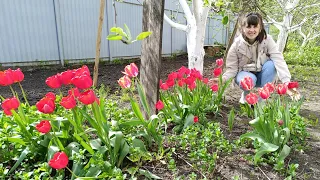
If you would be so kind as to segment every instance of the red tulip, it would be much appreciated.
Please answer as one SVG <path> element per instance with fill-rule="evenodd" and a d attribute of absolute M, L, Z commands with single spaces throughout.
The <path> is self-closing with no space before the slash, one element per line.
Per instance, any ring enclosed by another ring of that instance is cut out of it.
<path fill-rule="evenodd" d="M 217 58 L 216 63 L 218 67 L 222 67 L 224 63 L 223 59 L 221 58 L 219 59 L 218 60 Z"/>
<path fill-rule="evenodd" d="M 68 93 L 70 95 L 72 95 L 77 98 L 78 97 L 80 96 L 80 93 L 78 88 L 73 88 L 69 90 Z"/>
<path fill-rule="evenodd" d="M 4 113 L 9 116 L 13 115 L 12 114 L 11 110 L 14 110 L 18 108 L 20 104 L 17 98 L 13 97 L 12 98 L 8 98 L 3 101 L 1 107 L 2 105 L 3 110 L 4 108 Z"/>
<path fill-rule="evenodd" d="M 196 79 L 202 80 L 203 77 L 202 76 L 200 72 L 201 71 L 199 71 L 194 68 L 192 69 L 191 70 L 190 76 L 194 77 Z"/>
<path fill-rule="evenodd" d="M 134 64 L 136 63 L 131 63 L 131 64 L 126 66 L 125 68 L 125 72 L 121 72 L 124 74 L 130 77 L 135 77 L 137 76 L 139 72 L 138 67 Z"/>
<path fill-rule="evenodd" d="M 188 85 L 188 87 L 191 91 L 196 88 L 196 83 L 194 81 L 193 83 Z"/>
<path fill-rule="evenodd" d="M 214 92 L 217 92 L 219 88 L 218 84 L 214 84 L 211 86 L 211 90 Z"/>
<path fill-rule="evenodd" d="M 54 101 L 55 101 L 56 97 L 54 93 L 53 92 L 49 92 L 44 96 L 50 98 Z"/>
<path fill-rule="evenodd" d="M 43 113 L 48 114 L 52 113 L 55 109 L 55 105 L 54 101 L 51 98 L 45 97 L 43 98 L 38 102 L 37 101 L 36 106 L 38 110 L 39 111 Z"/>
<path fill-rule="evenodd" d="M 252 78 L 248 76 L 244 77 L 240 82 L 240 84 L 243 89 L 247 91 L 251 90 L 254 86 Z"/>
<path fill-rule="evenodd" d="M 203 78 L 203 82 L 204 84 L 208 84 L 209 80 L 208 78 Z"/>
<path fill-rule="evenodd" d="M 129 88 L 131 85 L 131 79 L 129 77 L 125 75 L 125 76 L 122 77 L 118 80 L 118 84 L 123 88 Z"/>
<path fill-rule="evenodd" d="M 66 71 L 65 71 L 59 74 L 58 75 L 62 84 L 67 85 L 72 84 L 72 79 L 75 75 L 75 71 L 73 70 L 68 70 Z"/>
<path fill-rule="evenodd" d="M 261 98 L 264 99 L 268 99 L 270 95 L 270 93 L 268 89 L 266 88 L 260 88 L 258 91 Z"/>
<path fill-rule="evenodd" d="M 75 75 L 73 76 L 80 76 L 86 74 L 84 75 L 90 76 L 90 72 L 88 67 L 85 65 L 81 66 L 83 67 L 74 70 Z"/>
<path fill-rule="evenodd" d="M 94 102 L 96 99 L 96 98 L 95 94 L 93 90 L 88 90 L 80 94 L 80 96 L 78 98 L 79 101 L 86 105 L 88 105 L 94 103 Z"/>
<path fill-rule="evenodd" d="M 249 93 L 248 96 L 247 94 L 245 98 L 248 103 L 248 104 L 253 105 L 257 103 L 258 101 L 258 96 L 257 95 L 253 93 Z"/>
<path fill-rule="evenodd" d="M 65 168 L 68 164 L 68 162 L 69 160 L 67 155 L 63 152 L 59 152 L 55 153 L 53 157 L 49 162 L 48 165 L 55 169 L 61 169 Z"/>
<path fill-rule="evenodd" d="M 279 126 L 282 126 L 284 122 L 282 121 L 284 120 L 279 120 L 278 122 Z"/>
<path fill-rule="evenodd" d="M 168 79 L 166 82 L 166 84 L 169 88 L 174 86 L 175 84 L 175 80 L 173 79 Z"/>
<path fill-rule="evenodd" d="M 155 105 L 157 110 L 160 110 L 164 108 L 164 103 L 160 100 L 155 104 L 157 105 Z"/>
<path fill-rule="evenodd" d="M 74 76 L 71 81 L 77 88 L 82 89 L 87 89 L 91 87 L 93 83 L 91 76 L 85 73 L 77 76 Z"/>
<path fill-rule="evenodd" d="M 197 123 L 199 120 L 197 116 L 194 116 L 194 123 Z"/>
<path fill-rule="evenodd" d="M 178 82 L 178 86 L 182 87 L 186 84 L 184 80 L 185 79 L 179 79 Z M 160 88 L 161 88 L 161 87 L 160 86 Z"/>
<path fill-rule="evenodd" d="M 159 83 L 160 85 L 160 89 L 164 90 L 168 90 L 169 88 L 169 87 L 166 83 L 162 83 L 162 81 L 161 79 Z"/>
<path fill-rule="evenodd" d="M 288 89 L 298 88 L 299 86 L 298 82 L 289 82 L 288 85 Z"/>
<path fill-rule="evenodd" d="M 23 81 L 24 79 L 24 75 L 21 70 L 20 68 L 17 69 L 12 71 L 12 78 L 14 82 L 14 83 Z"/>
<path fill-rule="evenodd" d="M 3 86 L 7 86 L 13 84 L 14 82 L 12 78 L 12 73 L 11 68 L 8 72 L 8 70 L 4 71 L 0 71 L 0 85 Z"/>
<path fill-rule="evenodd" d="M 221 76 L 220 75 L 222 72 L 222 68 L 215 68 L 213 71 L 214 78 L 215 77 Z"/>
<path fill-rule="evenodd" d="M 67 97 L 63 97 L 61 100 L 60 105 L 64 107 L 66 109 L 71 109 L 75 107 L 76 105 L 76 101 L 74 96 L 72 95 L 68 95 Z"/>
<path fill-rule="evenodd" d="M 54 89 L 62 87 L 61 86 L 61 82 L 58 75 L 54 75 L 49 77 L 48 77 L 45 82 L 46 82 L 46 83 L 49 87 Z"/>
<path fill-rule="evenodd" d="M 273 93 L 275 88 L 274 84 L 270 83 L 266 83 L 268 84 L 265 84 L 263 88 L 269 89 L 267 90 L 271 93 Z"/>
<path fill-rule="evenodd" d="M 42 120 L 41 122 L 40 120 L 40 123 L 36 125 L 36 129 L 40 132 L 45 134 L 49 132 L 50 132 L 51 126 L 50 121 L 46 120 Z"/>
<path fill-rule="evenodd" d="M 282 95 L 286 94 L 287 90 L 287 86 L 284 84 L 278 84 L 277 89 L 278 94 L 281 95 Z"/>
<path fill-rule="evenodd" d="M 177 79 L 177 75 L 179 75 L 175 72 L 173 72 L 168 75 L 168 80 L 173 81 L 176 79 Z"/>

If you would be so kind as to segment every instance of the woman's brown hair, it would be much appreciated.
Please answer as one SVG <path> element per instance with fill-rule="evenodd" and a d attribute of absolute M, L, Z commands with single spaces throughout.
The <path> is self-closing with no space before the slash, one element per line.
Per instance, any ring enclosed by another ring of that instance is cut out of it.
<path fill-rule="evenodd" d="M 261 28 L 261 30 L 257 37 L 256 36 L 256 41 L 259 41 L 260 44 L 263 40 L 263 39 L 267 38 L 267 34 L 265 29 L 264 26 L 263 22 L 262 17 L 259 13 L 248 13 L 245 17 L 242 24 L 242 27 L 247 26 L 245 27 L 250 27 L 252 25 L 256 27 L 259 24 Z M 243 37 L 247 37 L 243 34 L 245 33 L 242 33 Z"/>

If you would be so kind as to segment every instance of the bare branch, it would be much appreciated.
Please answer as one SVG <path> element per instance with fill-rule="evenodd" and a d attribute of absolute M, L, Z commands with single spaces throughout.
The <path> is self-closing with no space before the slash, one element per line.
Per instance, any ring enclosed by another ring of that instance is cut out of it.
<path fill-rule="evenodd" d="M 316 3 L 318 4 L 313 4 L 305 6 L 300 10 L 304 10 L 311 7 L 320 6 L 320 3 Z"/>
<path fill-rule="evenodd" d="M 283 23 L 278 22 L 274 19 L 267 15 L 267 18 L 272 22 L 267 22 L 273 24 L 279 29 L 283 26 Z"/>
<path fill-rule="evenodd" d="M 164 20 L 170 25 L 175 28 L 186 32 L 187 30 L 187 26 L 185 25 L 180 24 L 173 21 L 165 14 L 164 15 Z"/>

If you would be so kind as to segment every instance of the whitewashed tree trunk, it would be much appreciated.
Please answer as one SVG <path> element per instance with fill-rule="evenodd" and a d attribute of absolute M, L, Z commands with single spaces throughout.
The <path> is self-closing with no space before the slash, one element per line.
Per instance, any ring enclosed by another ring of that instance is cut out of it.
<path fill-rule="evenodd" d="M 283 17 L 283 21 L 282 24 L 283 24 L 279 30 L 280 31 L 278 37 L 277 41 L 278 49 L 281 53 L 282 51 L 283 53 L 286 43 L 289 33 L 289 29 L 287 28 L 291 27 L 291 24 L 293 16 L 289 13 L 288 13 Z"/>
<path fill-rule="evenodd" d="M 173 27 L 186 32 L 187 40 L 188 63 L 188 68 L 192 69 L 193 68 L 197 69 L 202 75 L 203 71 L 203 64 L 205 52 L 204 51 L 204 44 L 206 25 L 208 14 L 210 7 L 203 7 L 204 3 L 203 0 L 193 0 L 192 7 L 193 13 L 191 11 L 186 1 L 187 0 L 179 0 L 181 6 L 184 11 L 187 21 L 187 25 L 184 25 L 173 22 L 172 20 L 165 15 L 164 17 L 165 21 L 169 23 Z"/>

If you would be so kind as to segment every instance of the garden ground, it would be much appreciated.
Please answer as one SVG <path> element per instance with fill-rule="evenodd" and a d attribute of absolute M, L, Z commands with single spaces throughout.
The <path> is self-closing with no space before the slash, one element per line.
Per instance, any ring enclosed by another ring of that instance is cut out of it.
<path fill-rule="evenodd" d="M 297 171 L 297 179 L 320 179 L 320 127 L 317 121 L 320 117 L 320 99 L 319 95 L 320 81 L 317 76 L 320 72 L 320 67 L 289 66 L 292 73 L 292 80 L 299 82 L 301 94 L 305 96 L 305 101 L 300 112 L 302 116 L 308 119 L 308 132 L 311 134 L 307 140 L 307 147 L 303 152 L 293 151 L 287 159 L 291 163 L 296 163 L 300 165 Z M 219 177 L 222 179 L 231 179 L 237 177 L 240 179 L 282 179 L 284 178 L 275 171 L 268 165 L 261 165 L 257 168 L 249 161 L 243 158 L 245 154 L 254 154 L 254 150 L 249 148 L 243 148 L 239 151 L 223 156 L 219 157 L 215 172 L 215 177 Z M 68 68 L 71 69 L 79 67 L 82 65 L 71 65 L 68 67 L 53 66 L 31 67 L 21 67 L 25 75 L 25 80 L 22 85 L 27 94 L 30 103 L 34 104 L 44 96 L 48 92 L 53 90 L 44 83 L 46 78 L 64 70 Z M 250 127 L 248 124 L 249 119 L 237 114 L 233 130 L 230 134 L 228 130 L 227 115 L 233 106 L 240 112 L 240 107 L 238 102 L 240 95 L 240 89 L 231 85 L 226 94 L 226 101 L 222 109 L 221 115 L 217 118 L 211 117 L 221 123 L 221 127 L 227 139 L 232 140 L 238 139 L 240 135 L 246 132 Z M 173 179 L 173 177 L 186 175 L 194 172 L 201 177 L 201 173 L 194 170 L 188 160 L 184 158 L 182 152 L 178 152 L 175 155 L 177 170 L 174 175 L 167 167 L 168 166 L 159 161 L 155 161 L 145 164 L 144 168 L 165 179 Z M 111 93 L 120 90 L 117 81 L 122 75 L 121 72 L 127 63 L 101 63 L 99 69 L 98 84 L 103 84 L 111 89 Z M 165 79 L 169 73 L 176 70 L 182 66 L 187 66 L 187 57 L 186 55 L 164 58 L 162 64 L 161 79 Z M 212 63 L 216 62 L 214 58 L 206 56 L 204 66 L 204 77 L 211 77 L 213 68 Z M 8 97 L 12 96 L 9 88 L 4 87 L 0 87 L 0 92 L 3 97 Z M 88 66 L 92 73 L 93 67 L 92 64 Z M 135 63 L 139 64 L 139 60 Z"/>

